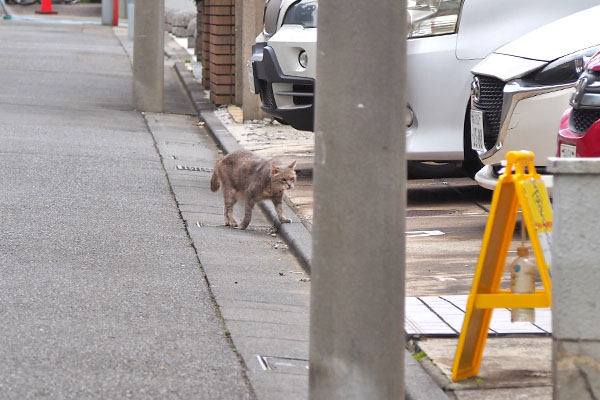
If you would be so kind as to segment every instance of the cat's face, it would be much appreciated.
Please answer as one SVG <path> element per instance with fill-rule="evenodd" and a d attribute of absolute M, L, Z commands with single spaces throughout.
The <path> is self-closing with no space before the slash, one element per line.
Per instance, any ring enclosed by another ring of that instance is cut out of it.
<path fill-rule="evenodd" d="M 295 161 L 288 166 L 283 168 L 281 167 L 271 166 L 271 181 L 273 186 L 279 189 L 287 190 L 293 188 L 296 181 L 296 173 L 294 169 L 296 163 Z"/>

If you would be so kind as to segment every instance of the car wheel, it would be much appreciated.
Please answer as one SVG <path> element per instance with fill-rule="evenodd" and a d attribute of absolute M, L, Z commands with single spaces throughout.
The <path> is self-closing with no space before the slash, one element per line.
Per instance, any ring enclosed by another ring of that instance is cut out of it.
<path fill-rule="evenodd" d="M 471 148 L 471 137 L 470 114 L 470 105 L 468 105 L 466 110 L 464 122 L 464 137 L 463 141 L 464 147 L 464 158 L 462 164 L 462 168 L 469 177 L 474 178 L 476 173 L 484 166 L 479 157 L 476 151 Z"/>

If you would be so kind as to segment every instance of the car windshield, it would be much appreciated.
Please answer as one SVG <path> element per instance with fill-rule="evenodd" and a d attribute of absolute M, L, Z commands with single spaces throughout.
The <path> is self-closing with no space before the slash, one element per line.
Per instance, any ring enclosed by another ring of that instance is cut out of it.
<path fill-rule="evenodd" d="M 301 25 L 306 28 L 316 28 L 317 24 L 317 15 L 318 5 L 316 0 L 314 1 L 308 1 L 300 2 L 290 7 L 286 14 L 283 24 L 292 24 Z"/>

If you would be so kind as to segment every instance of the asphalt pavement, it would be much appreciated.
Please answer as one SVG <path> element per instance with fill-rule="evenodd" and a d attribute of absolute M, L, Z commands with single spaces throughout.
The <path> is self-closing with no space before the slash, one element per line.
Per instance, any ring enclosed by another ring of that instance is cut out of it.
<path fill-rule="evenodd" d="M 112 28 L 95 25 L 30 23 L 6 20 L 0 23 L 0 180 L 0 327 L 0 399 L 52 398 L 255 399 L 243 362 L 233 345 L 181 215 L 155 141 L 144 116 L 134 110 L 131 93 L 132 77 L 130 62 Z M 211 156 L 218 155 L 213 145 Z"/>

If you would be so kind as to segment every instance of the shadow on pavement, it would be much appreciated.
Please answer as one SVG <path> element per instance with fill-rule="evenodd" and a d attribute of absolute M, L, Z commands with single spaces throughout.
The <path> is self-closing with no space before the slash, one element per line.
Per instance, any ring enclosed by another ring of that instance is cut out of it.
<path fill-rule="evenodd" d="M 407 161 L 408 175 L 408 179 L 432 179 L 439 178 L 462 177 L 468 177 L 468 175 L 458 166 L 452 163 L 429 163 L 413 161 Z"/>

